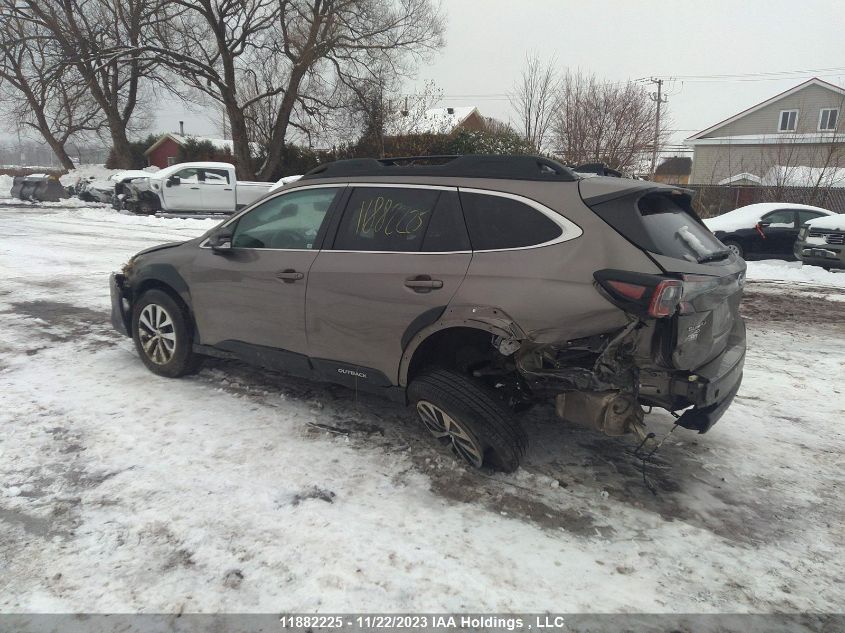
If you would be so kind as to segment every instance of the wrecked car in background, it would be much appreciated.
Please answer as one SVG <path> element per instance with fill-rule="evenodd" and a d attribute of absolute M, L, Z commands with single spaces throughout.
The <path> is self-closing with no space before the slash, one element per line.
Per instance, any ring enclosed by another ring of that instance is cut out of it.
<path fill-rule="evenodd" d="M 141 178 L 133 179 L 125 184 L 126 194 L 121 199 L 122 207 L 134 213 L 148 215 L 163 212 L 233 213 L 266 195 L 274 184 L 263 182 L 236 181 L 235 167 L 229 163 L 211 162 L 187 162 L 170 166 Z"/>
<path fill-rule="evenodd" d="M 66 199 L 71 195 L 61 184 L 55 177 L 44 174 L 33 174 L 25 176 L 14 176 L 13 183 L 10 193 L 11 197 L 27 201 L 38 202 L 56 202 L 62 199 Z"/>
<path fill-rule="evenodd" d="M 142 170 L 129 170 L 109 175 L 106 179 L 93 176 L 78 179 L 74 184 L 69 187 L 69 191 L 81 200 L 87 202 L 95 202 L 111 204 L 117 209 L 122 209 L 122 198 L 125 194 L 125 184 L 136 178 L 144 178 L 149 176 L 150 172 Z"/>
<path fill-rule="evenodd" d="M 678 412 L 677 424 L 704 434 L 721 417 L 740 387 L 745 356 L 745 326 L 739 312 L 746 263 L 718 241 L 691 209 L 689 194 L 672 186 L 605 176 L 584 178 L 554 160 L 527 156 L 461 156 L 439 165 L 420 159 L 347 160 L 322 165 L 196 239 L 141 251 L 110 279 L 114 328 L 133 338 L 142 361 L 157 375 L 176 377 L 195 371 L 203 355 L 232 358 L 383 395 L 414 406 L 427 430 L 469 464 L 514 471 L 528 443 L 516 413 L 538 401 L 554 401 L 558 417 L 614 435 L 633 433 L 646 438 L 643 405 Z"/>

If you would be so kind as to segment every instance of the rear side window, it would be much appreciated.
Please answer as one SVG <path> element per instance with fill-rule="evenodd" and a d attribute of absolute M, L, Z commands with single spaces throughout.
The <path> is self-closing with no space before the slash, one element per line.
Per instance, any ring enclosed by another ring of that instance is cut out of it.
<path fill-rule="evenodd" d="M 357 187 L 352 193 L 340 224 L 334 246 L 335 250 L 409 252 L 421 251 L 424 237 L 441 194 L 440 190 L 420 188 L 382 187 Z"/>
<path fill-rule="evenodd" d="M 561 236 L 563 231 L 559 225 L 539 211 L 518 200 L 502 196 L 465 192 L 461 191 L 460 198 L 473 251 L 517 248 L 537 245 L 552 241 Z"/>
<path fill-rule="evenodd" d="M 809 221 L 816 218 L 824 216 L 824 214 L 818 212 L 812 211 L 798 210 L 799 226 L 803 226 Z"/>
<path fill-rule="evenodd" d="M 423 252 L 438 252 L 467 251 L 471 249 L 466 227 L 460 205 L 457 192 L 453 191 L 443 191 L 440 195 L 424 238 L 422 248 Z"/>

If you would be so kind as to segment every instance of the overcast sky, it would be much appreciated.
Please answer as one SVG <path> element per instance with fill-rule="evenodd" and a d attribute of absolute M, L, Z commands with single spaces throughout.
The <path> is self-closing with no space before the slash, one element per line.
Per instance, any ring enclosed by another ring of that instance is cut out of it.
<path fill-rule="evenodd" d="M 514 117 L 506 96 L 523 68 L 526 53 L 535 52 L 545 59 L 555 58 L 560 68 L 581 69 L 610 82 L 654 76 L 666 78 L 667 106 L 671 122 L 673 143 L 815 75 L 839 85 L 845 85 L 842 1 L 726 0 L 604 0 L 600 2 L 560 0 L 443 0 L 442 6 L 447 18 L 447 46 L 429 62 L 421 66 L 415 80 L 409 83 L 408 91 L 431 79 L 445 96 L 440 105 L 477 105 L 482 114 L 508 120 Z M 178 130 L 178 120 L 185 120 L 187 133 L 220 136 L 221 116 L 186 111 L 180 104 L 164 104 L 157 118 L 158 131 Z M 705 79 L 691 76 L 744 75 L 725 79 Z"/>

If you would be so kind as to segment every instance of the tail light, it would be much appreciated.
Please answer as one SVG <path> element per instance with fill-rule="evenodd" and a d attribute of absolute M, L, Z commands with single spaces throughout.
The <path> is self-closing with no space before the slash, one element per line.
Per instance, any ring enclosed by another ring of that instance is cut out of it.
<path fill-rule="evenodd" d="M 672 317 L 679 308 L 684 297 L 684 281 L 655 275 L 614 270 L 602 270 L 594 274 L 595 279 L 613 301 L 625 310 L 645 317 L 656 318 Z"/>
<path fill-rule="evenodd" d="M 649 305 L 648 312 L 649 316 L 656 318 L 660 318 L 672 316 L 680 304 L 683 294 L 683 282 L 677 280 L 667 279 L 663 279 L 654 290 Z"/>

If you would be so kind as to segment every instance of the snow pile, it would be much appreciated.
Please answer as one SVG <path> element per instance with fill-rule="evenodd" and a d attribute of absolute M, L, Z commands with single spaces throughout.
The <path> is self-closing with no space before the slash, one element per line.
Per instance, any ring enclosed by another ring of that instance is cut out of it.
<path fill-rule="evenodd" d="M 10 197 L 10 192 L 13 184 L 13 180 L 12 176 L 2 174 L 0 177 L 0 198 L 6 198 Z"/>
<path fill-rule="evenodd" d="M 845 273 L 835 273 L 816 266 L 804 265 L 800 262 L 788 262 L 781 260 L 766 260 L 760 261 L 747 262 L 747 279 L 751 281 L 775 281 L 845 288 Z"/>
<path fill-rule="evenodd" d="M 74 185 L 80 180 L 108 181 L 115 175 L 130 171 L 142 171 L 148 174 L 158 171 L 159 167 L 148 167 L 143 170 L 108 169 L 102 164 L 83 164 L 60 177 L 61 184 L 66 187 Z"/>

